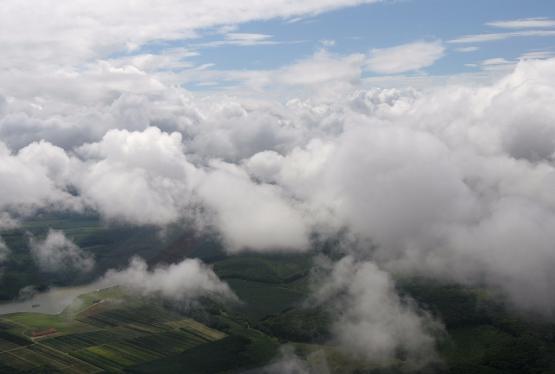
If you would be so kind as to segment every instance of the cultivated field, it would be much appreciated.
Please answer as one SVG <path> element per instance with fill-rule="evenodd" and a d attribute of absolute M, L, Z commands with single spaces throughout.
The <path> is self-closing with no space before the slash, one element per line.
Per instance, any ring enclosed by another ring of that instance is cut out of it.
<path fill-rule="evenodd" d="M 225 338 L 228 334 L 216 330 L 176 312 L 170 311 L 158 306 L 146 305 L 142 300 L 115 298 L 119 293 L 115 290 L 106 290 L 81 296 L 81 310 L 74 311 L 67 310 L 58 315 L 46 315 L 35 313 L 18 313 L 1 316 L 0 325 L 0 372 L 7 373 L 32 370 L 48 370 L 54 372 L 91 373 L 107 371 L 112 372 L 122 371 L 130 367 L 184 352 L 198 346 L 211 343 Z M 98 299 L 103 296 L 110 296 L 106 299 Z"/>

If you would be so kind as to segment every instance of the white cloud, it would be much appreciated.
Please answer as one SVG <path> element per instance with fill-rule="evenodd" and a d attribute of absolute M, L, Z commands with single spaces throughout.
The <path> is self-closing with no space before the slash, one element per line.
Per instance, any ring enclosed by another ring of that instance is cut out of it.
<path fill-rule="evenodd" d="M 474 46 L 470 46 L 468 47 L 456 48 L 455 50 L 458 52 L 464 53 L 468 53 L 473 52 L 479 50 L 479 47 Z"/>
<path fill-rule="evenodd" d="M 378 49 L 372 50 L 367 62 L 367 69 L 374 73 L 387 74 L 394 74 L 418 70 L 429 66 L 433 64 L 444 55 L 445 49 L 440 41 L 428 42 L 420 41 L 388 48 Z"/>
<path fill-rule="evenodd" d="M 480 67 L 481 69 L 489 71 L 496 70 L 509 71 L 513 69 L 517 62 L 518 61 L 513 61 L 502 58 L 491 58 L 482 61 L 478 64 L 474 65 Z"/>
<path fill-rule="evenodd" d="M 382 268 L 445 277 L 472 285 L 485 280 L 488 286 L 502 291 L 516 307 L 527 305 L 549 316 L 555 304 L 544 285 L 552 280 L 544 265 L 555 261 L 545 245 L 552 239 L 545 225 L 525 226 L 535 234 L 517 247 L 510 245 L 518 211 L 539 222 L 551 223 L 554 209 L 553 188 L 555 73 L 553 59 L 520 61 L 513 72 L 494 84 L 473 80 L 437 78 L 442 87 L 427 87 L 423 91 L 374 88 L 403 81 L 407 76 L 365 81 L 359 78 L 365 55 L 341 56 L 319 51 L 314 56 L 285 68 L 262 72 L 255 78 L 268 83 L 256 91 L 239 91 L 209 95 L 194 94 L 165 83 L 140 93 L 120 93 L 124 86 L 102 87 L 86 100 L 69 94 L 46 98 L 5 96 L 0 105 L 0 136 L 5 143 L 0 150 L 0 211 L 13 219 L 37 209 L 96 209 L 105 219 L 131 224 L 160 226 L 198 218 L 198 212 L 211 212 L 201 218 L 219 233 L 232 251 L 248 248 L 259 251 L 308 249 L 308 236 L 314 231 L 330 234 L 343 227 L 362 240 L 371 240 L 378 248 L 375 260 Z M 522 247 L 531 257 L 519 267 L 505 259 L 523 257 Z M 149 81 L 152 74 L 137 70 L 127 78 Z M 504 247 L 491 244 L 495 235 L 503 237 Z M 287 96 L 276 95 L 273 87 L 286 87 Z M 330 72 L 318 72 L 317 67 L 330 67 Z M 524 287 L 537 290 L 523 294 Z M 447 275 L 441 268 L 452 269 Z"/>
<path fill-rule="evenodd" d="M 257 372 L 264 374 L 281 374 L 285 373 L 290 374 L 307 374 L 314 373 L 317 368 L 319 374 L 329 374 L 329 371 L 327 367 L 322 367 L 314 368 L 306 361 L 297 356 L 294 352 L 292 348 L 288 346 L 285 346 L 280 348 L 280 355 L 278 359 L 264 367 L 257 369 Z"/>
<path fill-rule="evenodd" d="M 195 259 L 186 259 L 179 263 L 166 266 L 159 266 L 149 270 L 146 264 L 141 258 L 135 257 L 130 262 L 129 266 L 122 270 L 109 270 L 98 284 L 119 285 L 131 291 L 150 296 L 158 296 L 177 301 L 191 301 L 202 296 L 218 297 L 233 301 L 238 300 L 226 283 L 220 280 L 210 267 Z"/>
<path fill-rule="evenodd" d="M 309 249 L 308 235 L 309 231 L 306 220 L 301 211 L 290 198 L 283 194 L 281 190 L 272 185 L 254 183 L 243 170 L 234 165 L 213 164 L 214 170 L 209 172 L 196 190 L 207 206 L 215 211 L 216 222 L 230 251 L 234 252 L 246 249 L 260 251 L 301 251 Z"/>
<path fill-rule="evenodd" d="M 78 149 L 78 153 L 86 160 L 78 174 L 74 176 L 74 183 L 78 188 L 82 198 L 86 203 L 99 211 L 106 219 L 144 225 L 165 225 L 178 221 L 190 201 L 191 178 L 194 178 L 195 169 L 187 160 L 182 150 L 181 133 L 163 133 L 157 128 L 150 127 L 142 132 L 130 132 L 126 130 L 110 130 L 99 143 L 85 144 Z"/>
<path fill-rule="evenodd" d="M 65 172 L 65 168 L 69 164 L 69 160 L 63 150 L 46 142 L 32 143 L 22 149 L 16 154 L 12 154 L 10 150 L 0 141 L 0 192 L 0 209 L 4 209 L 2 221 L 11 222 L 11 218 L 7 215 L 6 211 L 14 210 L 21 213 L 30 212 L 37 208 L 48 207 L 62 209 L 79 209 L 80 205 L 77 199 L 64 190 L 63 186 L 59 185 L 57 179 Z"/>
<path fill-rule="evenodd" d="M 501 33 L 491 33 L 468 35 L 463 36 L 448 41 L 448 43 L 460 44 L 473 43 L 478 43 L 496 41 L 503 40 L 520 37 L 548 37 L 555 36 L 555 30 L 528 30 L 526 31 L 507 32 Z"/>
<path fill-rule="evenodd" d="M 4 54 L 11 57 L 0 62 L 1 66 L 16 66 L 25 71 L 35 63 L 63 65 L 72 65 L 104 57 L 113 52 L 124 50 L 137 50 L 141 45 L 154 40 L 172 40 L 192 37 L 202 29 L 259 20 L 299 16 L 320 13 L 342 7 L 374 2 L 377 0 L 306 0 L 293 3 L 285 0 L 272 0 L 261 2 L 228 2 L 219 0 L 187 1 L 165 0 L 158 3 L 154 8 L 148 0 L 135 1 L 132 7 L 125 3 L 102 1 L 93 5 L 87 1 L 45 1 L 33 5 L 32 12 L 27 5 L 15 0 L 3 2 L 4 11 L 0 17 L 0 22 L 3 26 L 3 32 L 0 41 L 4 47 Z"/>
<path fill-rule="evenodd" d="M 355 54 L 344 56 L 334 56 L 325 51 L 319 51 L 310 58 L 298 62 L 280 70 L 276 78 L 277 82 L 289 85 L 312 85 L 324 83 L 332 81 L 343 82 L 353 82 L 359 79 L 364 58 L 363 54 Z"/>
<path fill-rule="evenodd" d="M 331 39 L 324 39 L 319 42 L 325 47 L 331 47 L 335 46 L 336 42 L 335 40 Z"/>
<path fill-rule="evenodd" d="M 519 59 L 523 60 L 538 59 L 547 59 L 555 57 L 555 52 L 551 51 L 532 51 L 525 53 L 520 56 Z"/>
<path fill-rule="evenodd" d="M 322 301 L 335 300 L 337 317 L 332 327 L 335 340 L 350 354 L 380 366 L 389 366 L 396 358 L 405 369 L 419 369 L 439 360 L 435 348 L 435 336 L 441 329 L 439 325 L 409 302 L 400 298 L 389 275 L 371 262 L 357 262 L 351 257 L 345 257 L 335 264 L 328 276 L 324 278 L 315 296 Z"/>
<path fill-rule="evenodd" d="M 256 33 L 250 33 L 230 32 L 225 34 L 224 35 L 224 40 L 218 40 L 204 43 L 196 44 L 195 47 L 218 47 L 227 45 L 242 46 L 272 45 L 286 43 L 281 41 L 272 40 L 272 35 Z"/>
<path fill-rule="evenodd" d="M 513 29 L 536 28 L 546 28 L 555 27 L 555 20 L 543 17 L 539 17 L 535 18 L 525 18 L 509 20 L 497 21 L 490 22 L 486 23 L 486 25 L 499 28 Z"/>
<path fill-rule="evenodd" d="M 38 240 L 32 237 L 29 243 L 32 256 L 39 267 L 42 271 L 51 272 L 69 271 L 88 272 L 92 270 L 94 266 L 94 258 L 89 254 L 80 249 L 74 242 L 67 238 L 63 232 L 51 229 L 43 240 Z"/>
<path fill-rule="evenodd" d="M 225 34 L 225 38 L 227 41 L 236 42 L 240 44 L 248 45 L 254 43 L 258 43 L 262 42 L 267 41 L 273 37 L 271 35 L 255 33 L 245 33 L 234 32 Z"/>
<path fill-rule="evenodd" d="M 507 60 L 504 58 L 490 58 L 492 59 L 487 59 L 481 62 L 481 65 L 485 66 L 492 65 L 498 65 L 509 64 L 513 62 Z"/>

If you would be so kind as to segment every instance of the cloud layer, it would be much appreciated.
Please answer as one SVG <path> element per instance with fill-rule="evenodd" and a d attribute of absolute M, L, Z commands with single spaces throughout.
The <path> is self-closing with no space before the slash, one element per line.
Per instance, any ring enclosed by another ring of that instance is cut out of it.
<path fill-rule="evenodd" d="M 107 220 L 130 224 L 163 226 L 183 220 L 201 222 L 219 232 L 231 252 L 242 250 L 309 250 L 312 232 L 331 234 L 345 228 L 360 238 L 373 242 L 375 258 L 386 267 L 450 278 L 467 283 L 483 283 L 502 290 L 515 305 L 552 315 L 555 302 L 547 290 L 552 279 L 548 270 L 555 258 L 551 248 L 555 201 L 550 192 L 555 182 L 553 158 L 555 150 L 555 114 L 550 104 L 555 98 L 555 60 L 520 62 L 515 71 L 494 84 L 479 86 L 452 85 L 427 91 L 342 87 L 340 95 L 323 90 L 283 102 L 269 98 L 202 96 L 170 90 L 163 95 L 121 96 L 108 106 L 123 105 L 124 110 L 110 121 L 123 128 L 108 129 L 99 139 L 77 144 L 65 149 L 50 141 L 36 140 L 13 152 L 5 143 L 0 147 L 2 186 L 0 205 L 5 219 L 28 214 L 39 208 L 70 210 L 95 209 Z M 6 104 L 2 120 L 27 109 L 14 102 Z M 89 129 L 89 122 L 73 122 L 77 128 Z M 46 134 L 51 133 L 47 119 L 43 128 Z M 322 87 L 337 86 L 332 82 L 322 82 Z M 27 116 L 44 116 L 29 110 Z"/>

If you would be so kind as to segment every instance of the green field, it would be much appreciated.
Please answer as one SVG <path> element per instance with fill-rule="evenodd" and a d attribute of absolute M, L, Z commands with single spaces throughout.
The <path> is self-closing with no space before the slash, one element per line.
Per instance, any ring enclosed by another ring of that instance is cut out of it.
<path fill-rule="evenodd" d="M 129 367 L 175 355 L 202 345 L 209 344 L 227 338 L 227 334 L 209 327 L 184 315 L 155 304 L 150 300 L 143 300 L 125 296 L 118 290 L 111 289 L 80 296 L 84 301 L 91 300 L 96 302 L 72 313 L 65 311 L 58 315 L 49 315 L 34 313 L 21 313 L 5 315 L 0 318 L 0 372 L 7 373 L 32 370 L 46 370 L 50 372 L 79 372 L 88 373 L 106 371 L 122 371 Z M 54 331 L 46 336 L 34 337 L 37 331 L 50 331 Z M 97 299 L 104 296 L 108 299 Z"/>

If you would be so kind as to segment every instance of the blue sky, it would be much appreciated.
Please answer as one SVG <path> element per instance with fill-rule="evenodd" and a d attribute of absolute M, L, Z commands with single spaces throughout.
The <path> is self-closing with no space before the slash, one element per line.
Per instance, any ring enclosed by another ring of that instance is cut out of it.
<path fill-rule="evenodd" d="M 532 18 L 555 18 L 555 3 L 550 0 L 490 0 L 486 1 L 436 0 L 400 0 L 345 8 L 313 16 L 305 16 L 299 19 L 276 19 L 244 23 L 236 26 L 232 33 L 248 33 L 269 35 L 267 41 L 277 42 L 273 44 L 201 46 L 204 44 L 223 40 L 225 36 L 215 28 L 202 30 L 200 38 L 183 40 L 163 44 L 170 47 L 181 46 L 194 49 L 200 54 L 190 59 L 197 64 L 214 64 L 213 68 L 223 70 L 275 69 L 310 56 L 323 47 L 322 40 L 333 41 L 333 45 L 324 46 L 330 53 L 345 55 L 356 53 L 367 53 L 373 49 L 387 48 L 416 41 L 443 41 L 446 50 L 444 56 L 425 69 L 418 70 L 417 74 L 452 74 L 477 70 L 480 66 L 468 66 L 485 60 L 503 58 L 511 61 L 526 53 L 534 51 L 555 52 L 555 36 L 515 37 L 502 40 L 478 43 L 452 44 L 447 41 L 470 34 L 509 32 L 523 30 L 555 30 L 555 27 L 525 28 L 504 28 L 489 26 L 486 22 Z M 464 47 L 478 47 L 475 51 L 462 53 L 455 50 Z M 142 50 L 162 52 L 159 45 L 151 45 Z"/>

